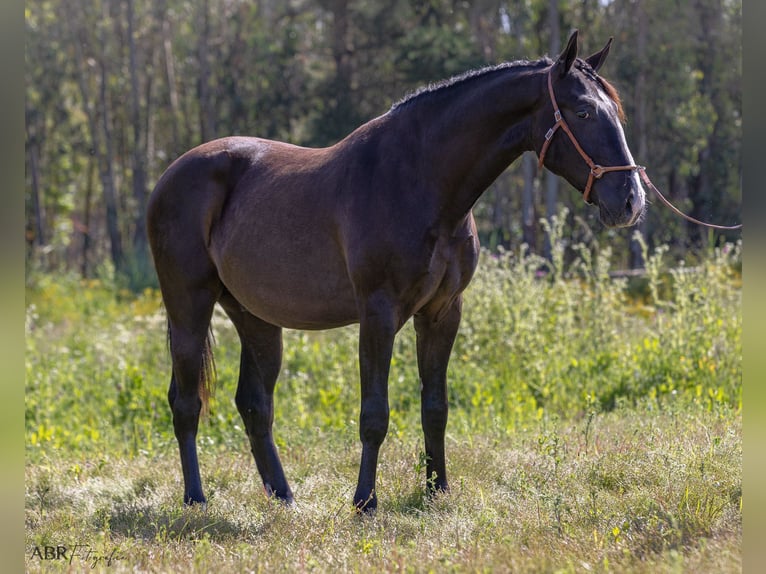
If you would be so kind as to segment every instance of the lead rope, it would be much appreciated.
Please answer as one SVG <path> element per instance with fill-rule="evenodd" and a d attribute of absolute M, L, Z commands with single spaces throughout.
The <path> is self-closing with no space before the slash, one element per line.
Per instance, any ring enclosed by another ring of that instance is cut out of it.
<path fill-rule="evenodd" d="M 552 74 L 553 66 L 548 70 L 547 79 L 547 84 L 549 95 L 554 111 L 554 125 L 547 131 L 539 156 L 539 168 L 542 168 L 546 152 L 556 131 L 561 127 L 590 169 L 589 177 L 582 198 L 587 202 L 594 179 L 600 179 L 604 173 L 615 171 L 638 171 L 642 181 L 657 194 L 661 201 L 675 213 L 685 219 L 696 224 L 711 228 L 723 230 L 735 230 L 742 229 L 742 224 L 727 226 L 708 223 L 698 220 L 680 211 L 667 199 L 651 181 L 646 173 L 646 167 L 635 165 L 615 166 L 603 167 L 595 163 L 582 148 L 561 114 L 555 96 L 552 83 Z"/>
<path fill-rule="evenodd" d="M 674 206 L 659 190 L 651 181 L 646 173 L 646 168 L 642 166 L 637 166 L 637 169 L 642 180 L 649 188 L 653 190 L 663 203 L 678 215 L 689 221 L 706 227 L 723 230 L 735 230 L 742 229 L 743 225 L 739 224 L 731 226 L 726 226 L 704 222 L 696 219 L 684 213 Z"/>

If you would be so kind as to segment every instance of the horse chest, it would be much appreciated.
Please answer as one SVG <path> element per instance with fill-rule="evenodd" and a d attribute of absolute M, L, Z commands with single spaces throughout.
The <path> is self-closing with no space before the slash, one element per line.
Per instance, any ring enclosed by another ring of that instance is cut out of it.
<path fill-rule="evenodd" d="M 479 246 L 474 231 L 472 219 L 455 234 L 441 236 L 437 240 L 433 250 L 427 258 L 426 270 L 413 278 L 409 286 L 402 294 L 403 314 L 409 316 L 424 309 L 439 316 L 467 286 L 474 273 L 478 259 Z"/>

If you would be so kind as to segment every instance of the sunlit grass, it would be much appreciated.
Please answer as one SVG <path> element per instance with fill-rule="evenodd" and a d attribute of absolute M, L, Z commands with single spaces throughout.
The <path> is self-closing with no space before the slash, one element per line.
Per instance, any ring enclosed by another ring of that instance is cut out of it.
<path fill-rule="evenodd" d="M 630 410 L 595 416 L 586 438 L 585 422 L 544 421 L 501 442 L 492 437 L 450 437 L 449 449 L 452 492 L 430 500 L 424 494 L 422 473 L 416 468 L 417 439 L 389 440 L 383 450 L 379 475 L 380 507 L 375 517 L 356 517 L 349 502 L 353 486 L 352 440 L 340 438 L 312 446 L 313 454 L 285 457 L 286 472 L 295 478 L 296 506 L 287 509 L 266 499 L 247 452 L 205 453 L 201 465 L 209 490 L 208 510 L 182 508 L 175 453 L 127 459 L 67 472 L 56 459 L 27 469 L 27 538 L 30 546 L 81 540 L 119 550 L 126 558 L 111 568 L 123 571 L 134 569 L 167 570 L 268 571 L 375 571 L 484 570 L 499 571 L 594 570 L 670 571 L 697 563 L 706 571 L 738 571 L 741 530 L 741 427 L 719 415 L 669 412 L 662 414 Z M 40 565 L 28 558 L 28 567 Z"/>
<path fill-rule="evenodd" d="M 66 277 L 35 276 L 27 290 L 26 474 L 27 569 L 57 567 L 32 555 L 35 547 L 83 542 L 105 551 L 118 548 L 122 559 L 98 566 L 110 571 L 466 571 L 739 571 L 741 559 L 741 300 L 738 247 L 714 250 L 693 269 L 665 260 L 665 250 L 645 251 L 647 271 L 643 293 L 630 292 L 626 281 L 609 278 L 609 249 L 577 246 L 564 253 L 558 220 L 550 230 L 557 248 L 552 263 L 519 252 L 482 255 L 479 271 L 465 295 L 464 318 L 449 368 L 448 471 L 453 491 L 432 500 L 426 497 L 414 331 L 408 323 L 396 339 L 390 379 L 391 423 L 378 470 L 379 509 L 375 517 L 357 518 L 350 505 L 359 460 L 357 326 L 325 332 L 284 332 L 285 355 L 276 398 L 275 436 L 297 503 L 289 509 L 266 500 L 233 400 L 240 354 L 236 334 L 219 309 L 214 318 L 218 382 L 209 417 L 200 427 L 199 442 L 203 481 L 210 501 L 206 512 L 181 508 L 180 466 L 166 396 L 170 368 L 161 301 L 157 292 L 118 293 L 106 283 Z"/>

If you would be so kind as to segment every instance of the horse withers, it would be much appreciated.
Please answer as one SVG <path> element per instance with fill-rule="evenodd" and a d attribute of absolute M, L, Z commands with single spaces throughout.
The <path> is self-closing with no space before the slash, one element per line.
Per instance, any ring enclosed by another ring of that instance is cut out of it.
<path fill-rule="evenodd" d="M 172 373 L 168 396 L 182 464 L 185 504 L 205 503 L 195 446 L 199 416 L 207 401 L 211 373 L 208 331 L 215 303 L 220 304 L 236 328 L 242 347 L 236 400 L 267 495 L 289 502 L 293 499 L 272 437 L 273 394 L 282 359 L 282 328 L 327 329 L 359 322 L 359 360 L 361 387 L 360 434 L 362 453 L 354 504 L 362 511 L 376 508 L 376 470 L 379 449 L 387 433 L 389 413 L 387 380 L 395 335 L 410 317 L 414 317 L 429 490 L 447 491 L 444 438 L 448 412 L 446 369 L 461 317 L 462 295 L 476 268 L 480 249 L 471 207 L 501 172 L 526 150 L 535 150 L 547 167 L 587 194 L 586 202 L 598 206 L 602 222 L 609 227 L 635 224 L 644 210 L 644 196 L 622 128 L 622 109 L 615 89 L 598 74 L 611 44 L 586 59 L 577 58 L 577 31 L 557 59 L 509 63 L 474 71 L 412 94 L 331 147 L 316 150 L 259 138 L 229 137 L 202 144 L 177 159 L 159 179 L 148 204 L 148 233 L 168 320 Z M 560 126 L 569 137 L 554 136 Z"/>

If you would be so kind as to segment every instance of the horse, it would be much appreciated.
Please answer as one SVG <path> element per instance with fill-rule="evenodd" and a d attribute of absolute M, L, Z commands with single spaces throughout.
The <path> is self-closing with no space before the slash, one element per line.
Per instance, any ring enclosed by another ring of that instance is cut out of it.
<path fill-rule="evenodd" d="M 233 324 L 241 343 L 241 361 L 235 399 L 266 494 L 290 505 L 294 499 L 273 440 L 273 393 L 282 362 L 282 328 L 319 330 L 359 323 L 358 351 L 361 404 L 359 423 L 361 458 L 353 505 L 362 513 L 377 509 L 376 475 L 378 454 L 389 424 L 388 377 L 395 335 L 411 316 L 414 321 L 429 494 L 449 490 L 445 459 L 445 432 L 448 416 L 447 365 L 461 319 L 462 295 L 477 266 L 480 247 L 471 208 L 484 191 L 523 151 L 534 150 L 543 165 L 585 194 L 586 203 L 597 206 L 605 227 L 631 226 L 643 215 L 645 196 L 623 132 L 623 112 L 616 89 L 598 74 L 613 42 L 584 60 L 578 57 L 578 34 L 575 30 L 557 59 L 509 62 L 469 72 L 414 92 L 331 147 L 309 148 L 252 137 L 226 137 L 198 145 L 174 161 L 160 177 L 147 204 L 147 231 L 167 318 L 172 371 L 168 395 L 184 480 L 184 504 L 205 504 L 196 448 L 198 422 L 210 392 L 212 351 L 209 329 L 214 306 L 218 302 Z M 561 127 L 569 138 L 554 138 Z"/>

